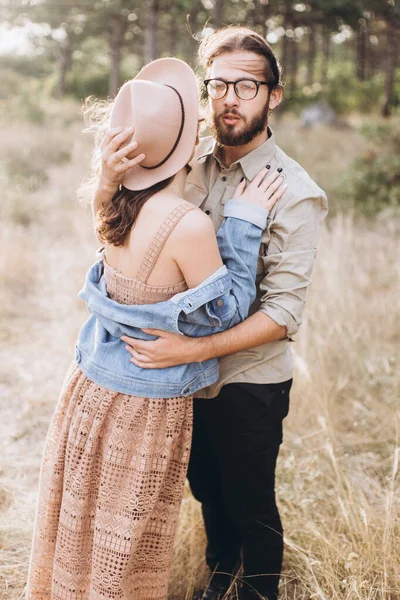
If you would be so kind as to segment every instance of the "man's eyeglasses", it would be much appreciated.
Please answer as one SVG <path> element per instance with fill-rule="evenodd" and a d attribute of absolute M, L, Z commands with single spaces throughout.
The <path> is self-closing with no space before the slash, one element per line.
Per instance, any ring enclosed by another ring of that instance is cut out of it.
<path fill-rule="evenodd" d="M 233 85 L 236 96 L 243 100 L 249 100 L 254 99 L 257 95 L 261 85 L 269 85 L 269 83 L 250 79 L 242 79 L 232 82 L 225 81 L 221 79 L 206 79 L 204 83 L 208 94 L 212 99 L 217 100 L 224 98 L 228 94 L 229 85 Z"/>

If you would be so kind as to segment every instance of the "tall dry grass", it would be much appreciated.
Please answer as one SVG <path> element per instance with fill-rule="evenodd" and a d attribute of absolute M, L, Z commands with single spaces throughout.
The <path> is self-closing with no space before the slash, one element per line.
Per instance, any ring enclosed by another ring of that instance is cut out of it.
<path fill-rule="evenodd" d="M 296 375 L 277 474 L 277 493 L 285 529 L 286 554 L 280 595 L 286 600 L 394 600 L 400 598 L 399 481 L 398 468 L 399 381 L 398 348 L 400 328 L 397 312 L 399 293 L 398 221 L 386 216 L 370 222 L 338 214 L 323 230 L 304 322 L 293 349 L 296 357 Z M 40 459 L 46 432 L 73 349 L 76 334 L 85 317 L 85 309 L 76 297 L 86 270 L 93 259 L 96 243 L 91 232 L 90 211 L 76 202 L 75 190 L 87 166 L 91 142 L 80 134 L 80 125 L 74 122 L 62 130 L 24 124 L 4 125 L 0 134 L 0 159 L 5 164 L 19 153 L 15 139 L 23 140 L 23 161 L 13 163 L 13 178 L 8 167 L 0 171 L 2 190 L 0 241 L 0 393 L 0 599 L 15 600 L 23 597 L 34 515 Z M 330 189 L 361 143 L 357 131 L 340 132 L 326 128 L 304 132 L 295 121 L 287 120 L 277 125 L 277 136 L 288 153 L 305 157 L 305 167 Z M 190 599 L 190 588 L 207 579 L 203 556 L 205 540 L 198 506 L 187 493 L 183 502 L 170 597 Z M 24 164 L 38 173 L 37 180 L 25 177 Z"/>

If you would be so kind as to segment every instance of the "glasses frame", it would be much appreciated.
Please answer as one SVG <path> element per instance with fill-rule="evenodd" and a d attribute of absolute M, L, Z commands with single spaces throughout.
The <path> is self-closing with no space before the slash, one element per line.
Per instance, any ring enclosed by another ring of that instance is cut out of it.
<path fill-rule="evenodd" d="M 207 93 L 210 98 L 216 100 L 220 100 L 225 98 L 228 93 L 229 89 L 229 85 L 233 85 L 236 96 L 241 100 L 247 101 L 252 100 L 258 95 L 259 89 L 261 85 L 271 86 L 269 82 L 260 81 L 249 78 L 242 78 L 238 80 L 234 81 L 226 81 L 220 78 L 210 78 L 212 79 L 207 79 L 203 81 Z M 243 81 L 250 81 L 256 84 L 256 91 L 255 95 L 251 98 L 243 98 L 237 93 L 236 85 Z M 209 94 L 208 89 L 208 84 L 212 81 L 220 81 L 226 85 L 226 92 L 222 96 L 218 98 L 214 98 Z"/>

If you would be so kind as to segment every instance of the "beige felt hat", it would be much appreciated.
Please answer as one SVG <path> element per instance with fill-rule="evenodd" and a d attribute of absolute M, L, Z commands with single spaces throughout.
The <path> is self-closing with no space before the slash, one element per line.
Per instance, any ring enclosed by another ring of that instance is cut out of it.
<path fill-rule="evenodd" d="M 198 126 L 198 101 L 196 80 L 193 70 L 184 62 L 175 58 L 163 58 L 154 61 L 145 66 L 134 79 L 125 83 L 121 88 L 115 100 L 111 116 L 111 128 L 119 126 L 134 127 L 133 139 L 139 143 L 138 148 L 127 157 L 131 158 L 143 152 L 146 156 L 142 163 L 131 168 L 125 175 L 122 184 L 130 190 L 143 190 L 175 174 L 189 162 L 196 141 Z M 125 144 L 132 140 L 128 139 Z"/>

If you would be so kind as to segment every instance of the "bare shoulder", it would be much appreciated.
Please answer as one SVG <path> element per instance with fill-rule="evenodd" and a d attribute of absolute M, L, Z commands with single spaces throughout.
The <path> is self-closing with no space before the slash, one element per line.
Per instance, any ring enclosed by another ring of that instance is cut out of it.
<path fill-rule="evenodd" d="M 194 206 L 193 209 L 189 211 L 181 218 L 174 231 L 174 238 L 177 240 L 182 241 L 182 239 L 190 239 L 193 241 L 201 239 L 203 241 L 211 237 L 215 237 L 215 233 L 213 224 L 210 218 L 200 209 Z"/>
<path fill-rule="evenodd" d="M 222 262 L 218 247 L 213 224 L 210 218 L 197 207 L 193 207 L 193 209 L 186 213 L 179 221 L 171 235 L 171 254 L 181 271 L 189 287 L 194 287 L 222 266 Z"/>

